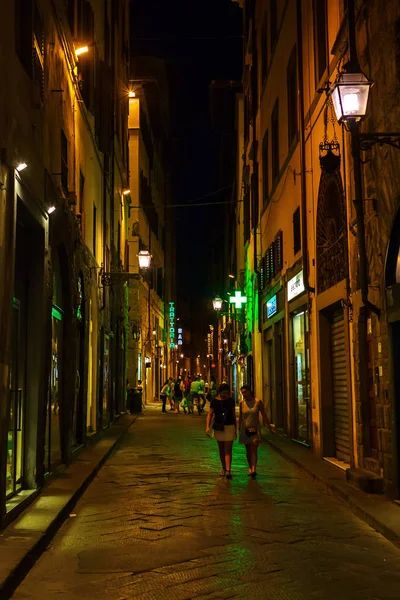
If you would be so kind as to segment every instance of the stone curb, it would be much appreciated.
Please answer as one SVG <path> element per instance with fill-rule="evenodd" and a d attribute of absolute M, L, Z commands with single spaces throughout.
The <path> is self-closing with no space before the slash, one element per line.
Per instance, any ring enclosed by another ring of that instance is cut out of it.
<path fill-rule="evenodd" d="M 105 440 L 111 441 L 110 445 L 100 457 L 94 457 L 94 466 L 86 476 L 79 483 L 77 488 L 69 490 L 71 495 L 67 502 L 51 518 L 44 530 L 40 532 L 37 538 L 32 540 L 32 544 L 26 548 L 24 553 L 6 576 L 0 582 L 0 599 L 9 599 L 43 553 L 58 531 L 66 520 L 77 503 L 103 466 L 119 445 L 139 415 L 133 415 L 126 424 L 120 421 L 111 426 L 109 435 L 83 451 L 83 454 L 93 452 L 95 453 L 97 444 Z M 27 516 L 41 496 L 40 492 L 31 505 L 27 507 L 18 519 L 3 531 L 5 535 L 9 529 L 18 524 L 19 519 Z M 53 485 L 57 485 L 57 477 L 42 489 L 42 493 Z M 73 462 L 64 473 L 68 472 L 77 462 Z M 109 439 L 115 436 L 114 441 Z M 117 431 L 113 432 L 114 427 Z"/>
<path fill-rule="evenodd" d="M 400 507 L 384 496 L 367 494 L 350 485 L 346 482 L 344 473 L 341 481 L 340 472 L 337 467 L 327 464 L 321 459 L 313 454 L 309 457 L 309 462 L 315 462 L 314 468 L 296 456 L 296 451 L 312 452 L 301 448 L 294 448 L 297 444 L 276 434 L 278 439 L 270 435 L 264 437 L 265 442 L 275 451 L 304 472 L 313 480 L 322 486 L 324 491 L 345 502 L 354 514 L 397 546 L 400 546 Z M 337 476 L 332 481 L 329 476 L 316 472 L 319 470 L 336 472 Z"/>

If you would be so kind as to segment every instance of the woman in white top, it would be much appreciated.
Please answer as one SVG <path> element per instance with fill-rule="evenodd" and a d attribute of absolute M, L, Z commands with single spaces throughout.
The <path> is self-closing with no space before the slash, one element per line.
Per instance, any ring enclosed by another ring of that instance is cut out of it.
<path fill-rule="evenodd" d="M 241 388 L 243 399 L 240 403 L 239 408 L 239 443 L 246 445 L 246 453 L 249 466 L 248 475 L 254 479 L 257 475 L 256 471 L 258 455 L 258 446 L 260 442 L 260 420 L 259 415 L 262 415 L 264 425 L 268 427 L 270 432 L 274 432 L 267 416 L 263 402 L 255 398 L 250 390 L 249 386 L 246 385 Z"/>

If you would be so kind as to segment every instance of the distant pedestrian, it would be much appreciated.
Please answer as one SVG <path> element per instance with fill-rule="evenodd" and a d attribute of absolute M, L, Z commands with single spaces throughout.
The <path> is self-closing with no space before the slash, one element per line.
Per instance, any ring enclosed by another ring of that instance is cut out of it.
<path fill-rule="evenodd" d="M 183 398 L 183 394 L 184 386 L 181 378 L 179 377 L 175 380 L 174 387 L 174 391 L 175 409 L 175 413 L 179 414 L 180 410 L 180 404 Z"/>
<path fill-rule="evenodd" d="M 218 444 L 219 453 L 222 469 L 220 475 L 224 476 L 228 479 L 232 478 L 231 470 L 233 441 L 236 439 L 236 425 L 235 402 L 231 395 L 229 384 L 221 384 L 218 391 L 218 394 L 211 403 L 209 412 L 206 421 L 206 433 L 209 437 L 211 430 L 211 424 L 214 416 L 212 427 L 214 436 Z"/>
<path fill-rule="evenodd" d="M 172 378 L 169 378 L 164 384 L 162 388 L 160 393 L 160 397 L 162 402 L 162 412 L 164 413 L 168 412 L 166 410 L 166 402 L 168 397 L 169 399 L 171 391 L 171 386 Z"/>
<path fill-rule="evenodd" d="M 217 395 L 217 386 L 216 379 L 214 375 L 211 375 L 210 380 L 209 388 L 208 392 L 209 396 L 209 402 L 211 403 L 213 399 L 214 400 Z"/>
<path fill-rule="evenodd" d="M 243 399 L 240 403 L 239 408 L 239 442 L 245 445 L 246 449 L 246 454 L 249 467 L 248 475 L 254 479 L 257 474 L 256 470 L 257 466 L 258 452 L 258 447 L 261 440 L 260 431 L 260 413 L 262 416 L 264 425 L 268 427 L 271 432 L 273 432 L 270 422 L 267 416 L 263 402 L 255 398 L 253 394 L 250 390 L 249 386 L 245 385 L 241 387 Z"/>
<path fill-rule="evenodd" d="M 205 383 L 203 378 L 200 374 L 199 377 L 199 391 L 198 389 L 199 396 L 199 400 L 201 412 L 203 412 L 206 403 L 205 388 Z"/>

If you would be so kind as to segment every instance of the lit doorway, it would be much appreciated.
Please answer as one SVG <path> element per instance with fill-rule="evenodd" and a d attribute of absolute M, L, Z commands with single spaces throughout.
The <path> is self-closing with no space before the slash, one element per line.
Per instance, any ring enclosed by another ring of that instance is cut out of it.
<path fill-rule="evenodd" d="M 14 297 L 13 301 L 12 324 L 12 350 L 10 370 L 10 395 L 8 415 L 9 415 L 8 427 L 7 452 L 6 493 L 7 497 L 11 497 L 21 489 L 23 481 L 23 447 L 24 417 L 23 394 L 24 390 L 23 381 L 23 369 L 21 369 L 21 305 L 19 300 Z"/>

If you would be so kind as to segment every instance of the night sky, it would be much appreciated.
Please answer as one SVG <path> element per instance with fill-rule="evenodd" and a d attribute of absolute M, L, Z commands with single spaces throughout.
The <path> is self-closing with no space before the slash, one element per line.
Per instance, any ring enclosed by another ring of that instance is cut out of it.
<path fill-rule="evenodd" d="M 171 84 L 172 133 L 175 151 L 175 166 L 172 174 L 173 186 L 173 203 L 210 202 L 219 198 L 212 194 L 218 189 L 217 172 L 216 137 L 211 126 L 209 95 L 209 84 L 213 79 L 240 80 L 242 67 L 241 8 L 230 0 L 203 0 L 199 2 L 176 0 L 165 2 L 158 0 L 131 0 L 131 45 L 133 55 L 156 56 L 168 60 Z M 222 212 L 215 207 L 176 209 L 178 273 L 178 295 L 182 289 L 190 295 L 199 297 L 201 305 L 205 307 L 207 298 L 211 293 L 206 283 L 209 266 L 207 262 L 207 233 L 210 227 L 218 227 Z"/>

